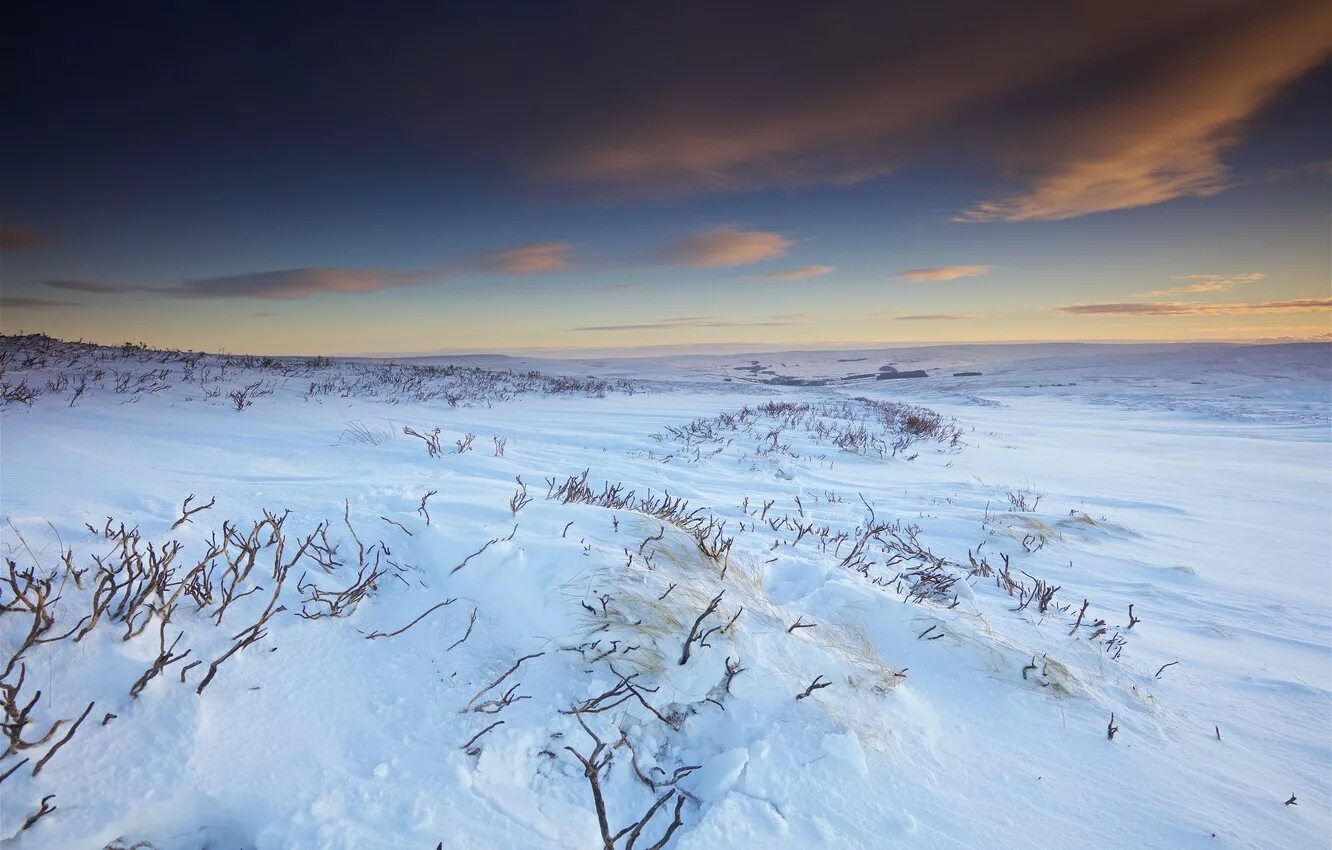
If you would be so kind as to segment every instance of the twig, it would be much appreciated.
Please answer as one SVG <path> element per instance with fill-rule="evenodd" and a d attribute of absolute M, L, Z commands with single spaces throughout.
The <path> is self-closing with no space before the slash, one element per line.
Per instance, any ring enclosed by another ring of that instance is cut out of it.
<path fill-rule="evenodd" d="M 505 541 L 512 538 L 516 532 L 517 527 L 515 524 L 514 531 L 506 538 L 494 538 L 486 542 L 481 548 L 469 555 L 459 564 L 450 571 L 450 575 L 454 574 L 464 567 L 474 558 L 484 553 L 493 544 Z"/>
<path fill-rule="evenodd" d="M 51 793 L 42 799 L 40 809 L 27 817 L 20 828 L 19 832 L 25 831 L 31 827 L 46 815 L 56 810 L 56 805 L 48 806 L 48 802 L 57 795 Z"/>
<path fill-rule="evenodd" d="M 1070 635 L 1075 634 L 1082 622 L 1083 617 L 1089 605 L 1089 601 L 1085 598 L 1076 620 L 1069 632 Z"/>
<path fill-rule="evenodd" d="M 399 635 L 412 627 L 434 611 L 451 604 L 456 601 L 456 598 L 449 598 L 442 602 L 435 605 L 428 609 L 409 623 L 396 631 L 389 633 L 385 633 L 377 631 L 367 635 L 367 639 L 371 640 L 382 637 L 393 637 Z"/>
<path fill-rule="evenodd" d="M 1032 671 L 1038 669 L 1038 667 L 1035 662 L 1035 656 L 1033 656 L 1031 662 L 1023 667 L 1022 673 L 1023 679 L 1026 680 L 1028 675 L 1028 671 Z"/>
<path fill-rule="evenodd" d="M 741 673 L 746 671 L 747 668 L 741 667 L 738 660 L 733 664 L 729 656 L 725 659 L 725 669 L 726 671 L 723 689 L 725 693 L 729 694 L 732 680 Z"/>
<path fill-rule="evenodd" d="M 503 674 L 497 679 L 479 691 L 466 705 L 465 710 L 470 710 L 478 699 L 486 693 L 494 688 L 506 679 L 510 675 L 516 671 L 524 661 L 543 656 L 545 651 L 527 655 L 521 657 Z"/>
<path fill-rule="evenodd" d="M 187 523 L 191 523 L 193 515 L 211 508 L 215 505 L 215 497 L 212 498 L 208 504 L 192 509 L 188 508 L 191 502 L 195 497 L 192 493 L 185 498 L 182 508 L 182 516 L 172 525 L 170 530 L 174 530 L 181 525 Z"/>
<path fill-rule="evenodd" d="M 795 699 L 798 701 L 810 696 L 816 690 L 831 686 L 831 682 L 824 682 L 820 683 L 821 675 L 816 677 L 814 681 L 807 687 L 803 693 L 796 695 Z"/>
<path fill-rule="evenodd" d="M 25 757 L 2 774 L 0 774 L 0 783 L 2 783 L 12 774 L 29 761 L 29 757 Z"/>
<path fill-rule="evenodd" d="M 676 793 L 676 803 L 674 811 L 673 821 L 659 840 L 648 848 L 648 850 L 661 850 L 669 841 L 673 834 L 682 823 L 681 811 L 686 798 L 682 792 L 670 792 L 660 797 L 633 829 L 630 833 L 626 846 L 626 850 L 633 850 L 636 840 L 641 834 L 642 830 L 652 818 L 660 807 L 669 799 L 672 793 Z"/>
<path fill-rule="evenodd" d="M 65 735 L 49 749 L 45 755 L 36 764 L 33 771 L 32 776 L 37 776 L 45 764 L 55 755 L 58 750 L 72 738 L 81 724 L 91 711 L 95 703 L 90 702 L 78 719 L 69 729 Z"/>
<path fill-rule="evenodd" d="M 489 731 L 498 726 L 503 724 L 507 721 L 499 720 L 487 726 L 479 732 L 460 748 L 465 752 L 469 751 L 471 747 L 475 742 Z"/>
<path fill-rule="evenodd" d="M 682 653 L 678 663 L 682 666 L 688 662 L 692 644 L 698 636 L 698 630 L 704 619 L 716 611 L 725 592 L 723 588 L 711 601 L 695 621 L 682 647 Z"/>
<path fill-rule="evenodd" d="M 1160 679 L 1163 671 L 1168 667 L 1176 665 L 1180 663 L 1179 661 L 1173 661 L 1162 665 L 1158 670 L 1155 675 L 1155 679 Z"/>
<path fill-rule="evenodd" d="M 437 494 L 437 490 L 431 490 L 422 496 L 420 504 L 417 510 L 418 514 L 423 516 L 428 527 L 431 523 L 431 518 L 426 506 L 427 500 L 431 497 Z"/>
<path fill-rule="evenodd" d="M 448 647 L 445 651 L 450 651 L 467 640 L 471 633 L 477 617 L 477 609 L 475 606 L 471 614 L 467 628 L 463 636 Z"/>

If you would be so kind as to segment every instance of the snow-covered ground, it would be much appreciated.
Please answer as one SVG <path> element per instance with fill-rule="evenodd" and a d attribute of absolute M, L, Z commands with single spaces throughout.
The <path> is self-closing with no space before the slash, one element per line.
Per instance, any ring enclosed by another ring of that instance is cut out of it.
<path fill-rule="evenodd" d="M 23 747 L 0 758 L 0 840 L 12 847 L 341 848 L 602 847 L 595 795 L 615 847 L 1325 847 L 1332 838 L 1332 350 L 1328 345 L 987 347 L 571 361 L 487 357 L 376 363 L 226 358 L 86 347 L 13 337 L 3 339 L 0 496 L 6 568 L 0 579 L 5 737 Z M 884 367 L 928 370 L 929 379 L 843 379 Z M 821 381 L 816 387 L 763 382 L 771 377 Z"/>

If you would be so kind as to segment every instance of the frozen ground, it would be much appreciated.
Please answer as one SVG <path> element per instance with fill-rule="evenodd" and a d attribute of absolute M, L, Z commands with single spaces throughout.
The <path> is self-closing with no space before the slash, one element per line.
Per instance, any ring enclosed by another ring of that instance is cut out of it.
<path fill-rule="evenodd" d="M 4 338 L 0 492 L 6 567 L 0 581 L 4 735 L 22 748 L 0 758 L 0 839 L 6 847 L 341 848 L 602 847 L 594 785 L 616 848 L 816 847 L 1325 847 L 1332 838 L 1332 350 L 1328 346 L 988 347 L 580 361 L 468 358 L 404 366 L 188 356 Z M 927 370 L 928 379 L 842 379 L 886 366 Z M 832 381 L 816 387 L 757 382 L 769 377 Z"/>

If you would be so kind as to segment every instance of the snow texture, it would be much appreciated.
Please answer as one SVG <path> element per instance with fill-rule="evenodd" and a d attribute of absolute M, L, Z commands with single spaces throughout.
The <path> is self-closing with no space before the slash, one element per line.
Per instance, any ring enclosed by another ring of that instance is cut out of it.
<path fill-rule="evenodd" d="M 1332 458 L 1330 346 L 994 346 L 572 361 L 479 357 L 389 363 L 206 356 L 5 337 L 0 355 L 3 545 L 0 627 L 6 737 L 22 747 L 0 759 L 0 842 L 14 848 L 601 848 L 595 785 L 612 835 L 653 814 L 614 845 L 651 848 L 670 832 L 666 847 L 1320 847 L 1332 838 Z M 876 382 L 880 365 L 930 377 Z"/>

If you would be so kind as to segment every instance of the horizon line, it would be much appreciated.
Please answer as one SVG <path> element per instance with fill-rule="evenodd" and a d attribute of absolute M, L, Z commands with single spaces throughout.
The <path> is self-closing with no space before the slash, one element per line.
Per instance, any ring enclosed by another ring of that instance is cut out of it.
<path fill-rule="evenodd" d="M 735 356 L 789 352 L 842 352 L 963 346 L 968 347 L 1081 345 L 1090 346 L 1332 344 L 1332 337 L 1205 338 L 1197 339 L 1094 339 L 951 340 L 898 342 L 873 341 L 786 343 L 737 342 L 733 343 L 686 343 L 637 346 L 592 346 L 493 348 L 445 348 L 427 351 L 274 354 L 266 351 L 197 350 L 204 354 L 293 358 L 320 356 L 341 359 L 371 359 L 376 360 L 500 356 L 524 356 L 557 359 L 578 359 L 588 357 L 628 359 L 675 355 L 682 356 Z M 144 341 L 111 343 L 63 339 L 39 331 L 27 332 L 20 330 L 12 333 L 2 333 L 0 337 L 40 335 L 63 341 L 113 348 L 125 345 L 142 346 L 158 351 L 177 350 L 171 347 L 154 345 Z"/>

